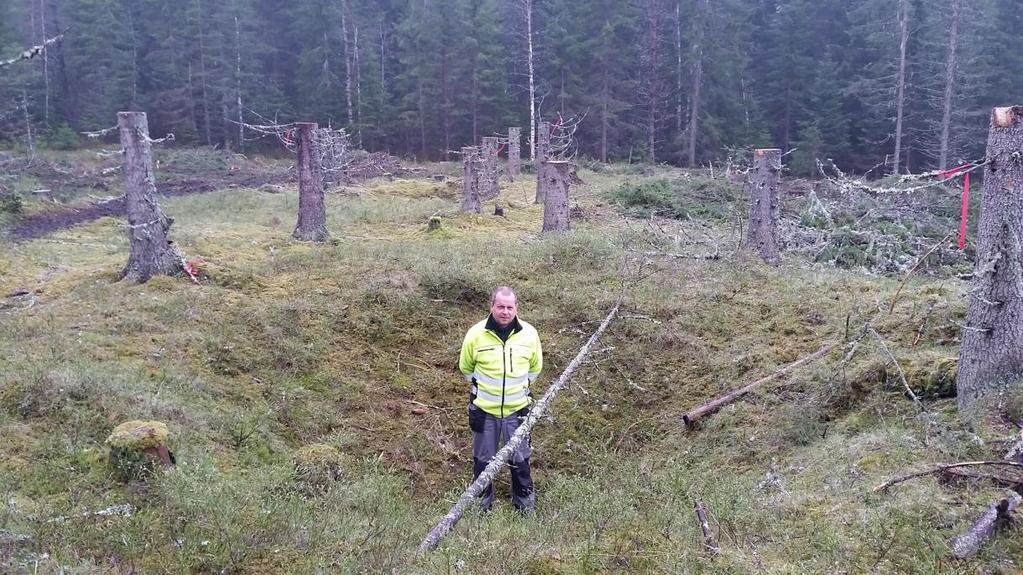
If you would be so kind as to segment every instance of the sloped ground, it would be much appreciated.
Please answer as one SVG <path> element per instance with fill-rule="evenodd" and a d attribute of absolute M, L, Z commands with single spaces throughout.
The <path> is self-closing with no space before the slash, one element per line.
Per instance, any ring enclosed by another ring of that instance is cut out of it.
<path fill-rule="evenodd" d="M 940 461 L 1001 456 L 1013 431 L 995 419 L 969 430 L 954 413 L 954 398 L 929 397 L 921 414 L 906 397 L 878 345 L 865 339 L 848 365 L 837 348 L 822 361 L 685 430 L 681 413 L 832 342 L 854 339 L 867 318 L 885 337 L 919 391 L 941 389 L 927 366 L 956 354 L 964 306 L 958 279 L 911 279 L 890 315 L 886 312 L 902 278 L 870 277 L 793 257 L 772 269 L 734 252 L 737 231 L 725 220 L 622 217 L 606 195 L 631 175 L 582 172 L 572 235 L 539 239 L 541 216 L 529 179 L 503 186 L 504 217 L 457 214 L 457 188 L 429 180 L 374 181 L 333 191 L 327 197 L 328 225 L 336 239 L 327 245 L 305 245 L 289 239 L 298 205 L 294 188 L 276 195 L 245 188 L 168 199 L 163 207 L 176 221 L 170 234 L 188 255 L 205 258 L 203 285 L 162 277 L 138 287 L 115 282 L 128 247 L 118 220 L 107 218 L 0 249 L 0 295 L 15 294 L 0 303 L 0 455 L 0 567 L 11 572 L 436 573 L 934 573 L 1014 572 L 1023 550 L 1016 531 L 1004 532 L 973 561 L 950 562 L 946 543 L 1001 491 L 983 483 L 945 485 L 924 477 L 878 495 L 872 488 L 890 477 Z M 483 316 L 490 288 L 511 283 L 520 293 L 522 316 L 540 328 L 548 363 L 540 387 L 553 380 L 618 297 L 626 309 L 533 436 L 539 511 L 535 517 L 521 517 L 504 504 L 488 515 L 468 514 L 434 553 L 417 559 L 414 547 L 471 479 L 464 385 L 454 366 L 464 329 Z M 103 441 L 115 425 L 132 418 L 167 422 L 178 466 L 137 484 L 121 485 L 109 473 Z M 328 443 L 343 452 L 343 478 L 322 488 L 309 485 L 295 472 L 295 452 L 310 443 Z M 723 548 L 720 557 L 706 554 L 692 505 L 702 500 Z M 720 260 L 688 259 L 656 254 L 718 250 Z M 129 516 L 93 513 L 126 502 L 134 509 Z M 444 229 L 428 234 L 425 221 L 441 214 Z"/>

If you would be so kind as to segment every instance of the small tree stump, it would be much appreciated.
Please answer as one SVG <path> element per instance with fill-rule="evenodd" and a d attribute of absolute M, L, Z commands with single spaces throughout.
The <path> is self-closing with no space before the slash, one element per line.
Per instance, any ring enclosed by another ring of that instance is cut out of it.
<path fill-rule="evenodd" d="M 436 231 L 441 229 L 442 225 L 442 221 L 440 216 L 431 216 L 428 222 L 427 231 Z"/>
<path fill-rule="evenodd" d="M 993 109 L 989 132 L 984 173 L 981 213 L 978 229 L 976 263 L 965 328 L 963 329 L 956 384 L 959 410 L 966 410 L 980 397 L 1006 389 L 1015 382 L 1023 381 L 1023 331 L 1019 328 L 1023 315 L 1023 254 L 1020 247 L 1023 234 L 1023 106 Z"/>
<path fill-rule="evenodd" d="M 311 493 L 326 493 L 334 483 L 341 480 L 343 476 L 343 458 L 339 450 L 332 446 L 325 444 L 316 443 L 303 446 L 294 454 L 293 461 L 296 477 Z"/>
<path fill-rule="evenodd" d="M 508 148 L 508 177 L 509 181 L 514 181 L 515 177 L 519 176 L 521 172 L 521 150 L 520 146 L 521 136 L 521 127 L 508 127 L 508 134 L 509 141 Z"/>
<path fill-rule="evenodd" d="M 129 237 L 131 248 L 129 260 L 122 272 L 122 278 L 135 283 L 143 283 L 158 275 L 180 275 L 184 273 L 181 255 L 170 244 L 167 235 L 173 221 L 162 213 L 155 196 L 156 190 L 152 162 L 151 145 L 146 114 L 142 112 L 118 112 L 118 125 L 123 154 L 123 169 L 125 180 L 125 201 L 128 219 Z"/>
<path fill-rule="evenodd" d="M 497 197 L 500 193 L 499 182 L 498 149 L 499 149 L 498 138 L 494 137 L 482 137 L 483 179 L 481 185 L 481 194 L 484 201 Z"/>
<path fill-rule="evenodd" d="M 564 233 L 569 231 L 569 185 L 574 167 L 569 161 L 545 161 L 540 164 L 539 181 L 538 190 L 541 186 L 544 191 L 544 206 L 543 233 Z"/>
<path fill-rule="evenodd" d="M 462 154 L 463 166 L 462 200 L 460 210 L 464 212 L 480 213 L 482 201 L 480 196 L 481 174 L 481 155 L 479 147 L 463 147 L 461 150 Z"/>
<path fill-rule="evenodd" d="M 317 139 L 315 133 L 318 127 L 316 123 L 296 123 L 297 169 L 299 180 L 299 210 L 298 221 L 292 236 L 298 240 L 305 241 L 326 242 L 330 237 L 326 225 L 324 194 L 324 184 Z"/>
<path fill-rule="evenodd" d="M 750 222 L 746 244 L 758 252 L 764 261 L 772 265 L 777 265 L 780 259 L 777 244 L 777 230 L 780 211 L 780 205 L 778 185 L 781 168 L 782 151 L 778 149 L 756 149 L 754 153 L 754 171 L 751 178 L 749 218 Z"/>
<path fill-rule="evenodd" d="M 536 155 L 535 165 L 538 166 L 537 171 L 537 183 L 534 203 L 540 204 L 544 203 L 544 195 L 545 189 L 542 183 L 543 163 L 551 158 L 550 142 L 551 132 L 551 125 L 547 122 L 540 122 L 537 132 Z"/>
<path fill-rule="evenodd" d="M 174 459 L 166 444 L 170 434 L 165 424 L 157 421 L 144 421 L 134 420 L 117 425 L 105 442 L 110 447 L 110 463 L 116 476 L 124 482 L 144 479 L 152 475 L 158 466 L 168 467 L 174 465 Z"/>

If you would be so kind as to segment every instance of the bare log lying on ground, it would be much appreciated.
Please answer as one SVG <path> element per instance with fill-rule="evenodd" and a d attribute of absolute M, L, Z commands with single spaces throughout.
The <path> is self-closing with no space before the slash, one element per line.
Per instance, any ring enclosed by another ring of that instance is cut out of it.
<path fill-rule="evenodd" d="M 998 486 L 1019 491 L 1023 491 L 1023 469 L 1005 468 L 994 467 L 984 471 L 974 467 L 956 467 L 941 471 L 942 477 L 951 480 L 985 480 L 993 483 Z"/>
<path fill-rule="evenodd" d="M 687 426 L 692 426 L 696 420 L 734 402 L 747 394 L 757 387 L 774 379 L 786 374 L 792 370 L 814 361 L 824 355 L 831 350 L 834 344 L 825 344 L 815 352 L 781 368 L 770 375 L 755 381 L 744 387 L 729 393 L 697 408 L 683 415 L 683 420 Z"/>
<path fill-rule="evenodd" d="M 434 528 L 425 536 L 418 549 L 418 553 L 424 553 L 435 548 L 439 541 L 459 520 L 467 508 L 475 502 L 477 497 L 507 464 L 511 455 L 526 438 L 532 428 L 540 419 L 556 395 L 566 384 L 589 352 L 591 347 L 614 319 L 620 307 L 620 301 L 611 310 L 565 370 L 539 401 L 531 407 L 529 415 L 503 447 L 497 453 L 484 470 L 459 498 L 455 504 Z"/>
<path fill-rule="evenodd" d="M 1023 463 L 1019 463 L 1012 461 L 986 461 L 973 461 L 938 465 L 929 469 L 895 478 L 875 487 L 872 491 L 885 491 L 892 486 L 905 481 L 938 473 L 942 473 L 955 468 L 976 466 L 997 465 L 1020 468 L 1023 469 Z"/>
<path fill-rule="evenodd" d="M 715 555 L 720 554 L 720 548 L 717 544 L 713 533 L 709 525 L 705 510 L 701 502 L 697 500 L 694 506 L 696 514 L 700 523 L 704 538 L 704 547 L 710 552 Z"/>
<path fill-rule="evenodd" d="M 1019 505 L 1022 498 L 1017 493 L 1013 493 L 1008 497 L 998 500 L 989 507 L 982 516 L 975 521 L 967 531 L 953 538 L 950 543 L 954 557 L 961 559 L 967 558 L 976 554 L 984 543 L 991 538 L 1000 525 L 1012 520 L 1012 513 Z"/>

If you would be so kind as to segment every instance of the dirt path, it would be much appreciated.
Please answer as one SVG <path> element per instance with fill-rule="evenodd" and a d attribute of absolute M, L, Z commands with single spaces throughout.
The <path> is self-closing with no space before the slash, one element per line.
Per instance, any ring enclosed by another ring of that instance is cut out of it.
<path fill-rule="evenodd" d="M 51 233 L 106 216 L 117 217 L 126 215 L 126 207 L 123 196 L 112 200 L 80 206 L 72 206 L 23 218 L 13 225 L 6 235 L 11 241 L 23 241 L 42 237 Z M 264 174 L 249 174 L 215 180 L 197 179 L 184 179 L 161 183 L 157 187 L 160 194 L 166 196 L 181 196 L 211 192 L 229 187 L 253 188 L 268 183 L 280 184 L 290 180 L 290 175 L 286 173 L 268 173 Z"/>

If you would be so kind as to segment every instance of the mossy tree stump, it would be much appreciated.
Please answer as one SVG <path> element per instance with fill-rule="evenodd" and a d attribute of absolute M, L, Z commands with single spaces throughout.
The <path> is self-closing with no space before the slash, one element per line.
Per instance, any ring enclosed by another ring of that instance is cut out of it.
<path fill-rule="evenodd" d="M 134 420 L 117 425 L 105 442 L 110 447 L 110 463 L 115 473 L 121 480 L 128 481 L 143 479 L 151 475 L 159 467 L 168 467 L 174 465 L 174 458 L 167 445 L 170 434 L 166 424 L 156 421 L 144 421 Z"/>

